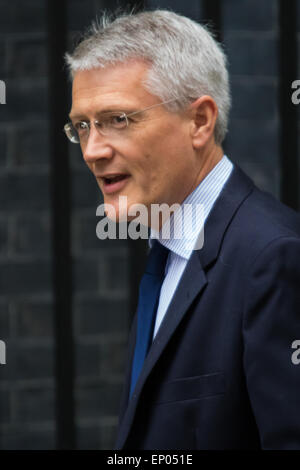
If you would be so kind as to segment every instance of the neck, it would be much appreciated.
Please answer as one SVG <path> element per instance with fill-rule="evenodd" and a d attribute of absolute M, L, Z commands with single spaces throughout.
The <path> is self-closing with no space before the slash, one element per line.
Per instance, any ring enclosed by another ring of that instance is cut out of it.
<path fill-rule="evenodd" d="M 199 185 L 210 172 L 219 162 L 222 158 L 224 154 L 223 148 L 212 143 L 212 145 L 203 150 L 199 158 L 201 162 L 201 165 L 198 172 L 196 174 L 193 182 L 189 190 L 180 202 L 180 204 L 184 201 L 187 196 L 193 192 L 195 188 Z M 169 217 L 168 213 L 166 217 L 160 217 L 158 221 L 149 221 L 149 225 L 150 225 L 158 232 L 161 230 L 162 226 L 166 221 Z"/>
<path fill-rule="evenodd" d="M 212 148 L 205 150 L 201 157 L 202 164 L 197 175 L 196 175 L 194 183 L 190 193 L 199 185 L 210 172 L 219 162 L 222 158 L 224 154 L 222 147 L 214 145 Z"/>

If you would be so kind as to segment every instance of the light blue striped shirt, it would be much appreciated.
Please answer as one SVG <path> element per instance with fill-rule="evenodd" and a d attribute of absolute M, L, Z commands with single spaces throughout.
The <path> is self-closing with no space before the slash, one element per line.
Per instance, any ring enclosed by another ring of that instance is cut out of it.
<path fill-rule="evenodd" d="M 165 270 L 165 277 L 161 289 L 153 334 L 154 338 L 161 324 L 182 275 L 189 259 L 193 251 L 193 247 L 201 230 L 203 230 L 204 224 L 223 187 L 230 175 L 233 168 L 233 164 L 225 154 L 218 163 L 183 202 L 181 206 L 187 204 L 191 204 L 193 217 L 191 220 L 187 219 L 184 222 L 184 229 L 181 238 L 172 237 L 173 232 L 170 230 L 171 238 L 163 238 L 161 234 L 152 229 L 150 233 L 149 244 L 151 248 L 154 238 L 159 239 L 160 243 L 170 250 Z M 201 219 L 194 217 L 197 205 L 202 205 L 203 210 Z M 175 220 L 176 212 L 173 218 Z"/>

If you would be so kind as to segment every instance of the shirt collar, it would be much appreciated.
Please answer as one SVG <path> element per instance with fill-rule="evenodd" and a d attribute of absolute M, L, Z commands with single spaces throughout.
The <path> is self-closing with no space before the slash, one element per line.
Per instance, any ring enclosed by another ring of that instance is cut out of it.
<path fill-rule="evenodd" d="M 163 238 L 163 233 L 161 229 L 159 232 L 151 228 L 150 232 L 149 245 L 151 248 L 154 239 L 158 239 L 160 243 L 174 253 L 188 260 L 196 246 L 201 248 L 201 243 L 199 246 L 199 241 L 203 240 L 203 230 L 205 221 L 229 176 L 234 166 L 225 154 L 222 158 L 193 191 L 186 198 L 181 205 L 181 211 L 177 211 L 171 215 L 169 222 L 170 228 L 170 238 Z M 174 236 L 174 229 L 180 217 L 183 227 L 180 239 Z M 185 213 L 186 208 L 182 205 L 191 205 Z M 201 238 L 198 237 L 202 229 Z M 186 217 L 181 214 L 187 214 Z M 191 217 L 187 215 L 191 214 Z"/>

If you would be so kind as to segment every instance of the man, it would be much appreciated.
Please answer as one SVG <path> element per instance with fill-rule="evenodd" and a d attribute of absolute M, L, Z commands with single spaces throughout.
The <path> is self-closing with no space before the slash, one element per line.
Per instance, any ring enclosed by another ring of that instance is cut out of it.
<path fill-rule="evenodd" d="M 139 303 L 130 334 L 128 360 L 116 449 L 300 449 L 300 367 L 295 359 L 295 348 L 300 337 L 300 228 L 298 215 L 259 189 L 223 152 L 222 143 L 226 134 L 230 98 L 225 56 L 207 29 L 186 18 L 168 11 L 157 11 L 119 16 L 114 22 L 107 19 L 95 26 L 72 54 L 66 56 L 73 78 L 71 122 L 64 127 L 69 139 L 80 144 L 84 159 L 96 178 L 105 200 L 120 221 L 128 214 L 120 205 L 120 196 L 127 196 L 128 207 L 141 203 L 149 212 L 153 204 L 204 205 L 204 244 L 202 249 L 187 248 L 186 237 L 165 239 L 161 235 L 162 223 L 155 227 L 150 215 L 148 222 L 152 229 L 152 238 L 148 266 L 141 283 Z"/>

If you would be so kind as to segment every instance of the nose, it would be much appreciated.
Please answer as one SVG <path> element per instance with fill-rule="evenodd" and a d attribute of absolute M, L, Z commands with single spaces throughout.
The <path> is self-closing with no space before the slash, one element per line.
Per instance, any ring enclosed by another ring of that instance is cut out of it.
<path fill-rule="evenodd" d="M 112 158 L 113 154 L 113 149 L 107 140 L 106 136 L 100 135 L 92 124 L 91 126 L 89 136 L 85 144 L 82 148 L 83 158 L 87 164 L 91 164 L 95 162 L 100 159 L 106 158 L 107 159 Z"/>

